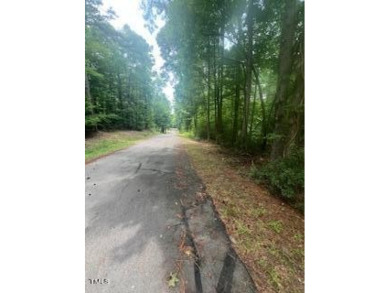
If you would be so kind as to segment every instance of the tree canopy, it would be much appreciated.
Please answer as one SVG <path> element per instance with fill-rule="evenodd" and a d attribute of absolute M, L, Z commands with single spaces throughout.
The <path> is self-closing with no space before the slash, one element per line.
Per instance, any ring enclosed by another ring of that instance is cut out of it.
<path fill-rule="evenodd" d="M 158 34 L 158 42 L 165 62 L 165 71 L 174 73 L 177 84 L 175 88 L 175 111 L 177 124 L 181 130 L 192 131 L 197 137 L 215 140 L 219 143 L 252 152 L 269 153 L 273 160 L 284 157 L 297 147 L 303 148 L 304 142 L 304 13 L 304 2 L 293 0 L 185 0 L 160 0 L 156 1 L 144 0 L 145 16 L 152 24 L 157 13 L 165 19 L 165 25 Z"/>
<path fill-rule="evenodd" d="M 151 70 L 154 62 L 151 52 L 151 48 L 145 40 L 134 32 L 126 24 L 121 30 L 116 30 L 108 21 L 116 17 L 115 12 L 110 9 L 105 13 L 100 13 L 101 0 L 86 0 L 85 29 L 85 127 L 87 132 L 102 129 L 121 129 L 140 130 L 156 128 L 163 130 L 169 126 L 171 113 L 170 103 L 162 93 L 162 85 L 159 75 Z"/>

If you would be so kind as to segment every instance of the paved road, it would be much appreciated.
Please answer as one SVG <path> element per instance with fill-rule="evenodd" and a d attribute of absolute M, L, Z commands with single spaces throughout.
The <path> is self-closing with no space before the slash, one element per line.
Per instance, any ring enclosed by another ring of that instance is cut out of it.
<path fill-rule="evenodd" d="M 201 182 L 192 168 L 176 134 L 170 133 L 160 135 L 86 165 L 86 239 L 86 292 L 112 292 L 117 293 L 137 292 L 141 293 L 160 292 L 254 292 L 253 284 L 246 270 L 231 247 L 223 226 L 214 212 L 214 208 L 207 196 Z M 179 280 L 172 289 L 167 286 L 170 273 L 176 273 Z"/>

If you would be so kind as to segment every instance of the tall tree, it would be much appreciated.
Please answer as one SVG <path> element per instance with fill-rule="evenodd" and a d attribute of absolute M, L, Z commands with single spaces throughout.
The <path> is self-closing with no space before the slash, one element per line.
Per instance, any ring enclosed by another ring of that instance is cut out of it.
<path fill-rule="evenodd" d="M 246 21 L 247 35 L 248 41 L 247 41 L 246 64 L 245 84 L 244 99 L 244 111 L 243 115 L 242 136 L 242 140 L 243 146 L 246 150 L 247 146 L 248 134 L 247 136 L 248 129 L 249 111 L 250 101 L 252 82 L 252 75 L 253 53 L 253 0 L 249 0 L 249 4 L 248 4 Z"/>
<path fill-rule="evenodd" d="M 288 87 L 289 85 L 293 59 L 292 52 L 294 43 L 296 11 L 296 0 L 284 0 L 284 8 L 285 8 L 283 17 L 279 56 L 279 72 L 277 90 L 275 98 L 275 125 L 274 132 L 275 138 L 272 145 L 271 158 L 274 160 L 283 156 L 286 140 L 286 132 L 285 128 L 286 124 L 285 118 L 287 99 L 288 101 Z"/>

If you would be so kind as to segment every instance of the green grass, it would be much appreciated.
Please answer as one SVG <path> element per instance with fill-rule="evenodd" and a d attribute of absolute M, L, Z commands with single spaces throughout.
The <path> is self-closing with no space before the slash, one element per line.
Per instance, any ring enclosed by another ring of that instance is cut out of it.
<path fill-rule="evenodd" d="M 195 139 L 195 134 L 194 136 L 193 132 L 189 131 L 191 132 L 181 132 L 180 131 L 179 136 L 186 138 Z"/>
<path fill-rule="evenodd" d="M 303 239 L 303 235 L 300 233 L 298 233 L 294 235 L 294 239 L 298 241 L 302 240 Z"/>
<path fill-rule="evenodd" d="M 252 215 L 257 218 L 260 217 L 261 217 L 266 214 L 266 210 L 265 208 L 261 206 L 262 207 L 256 207 L 258 208 L 254 207 L 254 208 L 250 210 Z"/>
<path fill-rule="evenodd" d="M 85 149 L 85 159 L 87 162 L 102 156 L 109 154 L 118 150 L 126 148 L 134 144 L 143 139 L 153 136 L 156 133 L 148 131 L 139 132 L 131 131 L 118 131 L 116 132 L 111 132 L 105 133 L 99 137 L 86 140 Z"/>
<path fill-rule="evenodd" d="M 280 233 L 281 232 L 283 228 L 283 223 L 282 225 L 281 221 L 271 221 L 269 222 L 268 223 L 268 227 L 270 228 L 277 233 Z"/>
<path fill-rule="evenodd" d="M 272 270 L 268 272 L 271 279 L 271 281 L 276 289 L 279 289 L 281 286 L 280 281 L 280 277 L 278 273 L 275 269 L 272 269 Z"/>
<path fill-rule="evenodd" d="M 244 235 L 249 235 L 251 234 L 251 230 L 241 221 L 239 220 L 235 220 L 237 228 L 237 230 L 238 234 L 242 235 L 246 236 Z"/>

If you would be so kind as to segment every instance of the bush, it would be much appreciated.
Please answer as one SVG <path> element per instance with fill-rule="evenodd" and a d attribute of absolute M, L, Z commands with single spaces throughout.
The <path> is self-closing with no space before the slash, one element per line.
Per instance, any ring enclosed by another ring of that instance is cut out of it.
<path fill-rule="evenodd" d="M 123 124 L 123 119 L 119 116 L 115 114 L 97 114 L 95 115 L 90 115 L 85 117 L 85 126 L 86 130 L 100 129 L 105 130 L 110 130 L 118 128 Z"/>
<path fill-rule="evenodd" d="M 298 197 L 303 195 L 304 191 L 304 149 L 294 149 L 288 157 L 270 162 L 260 168 L 260 169 L 253 165 L 251 166 L 250 175 L 258 183 L 264 183 L 272 190 L 270 191 L 277 194 L 287 199 L 297 201 Z"/>
<path fill-rule="evenodd" d="M 194 139 L 195 137 L 195 136 L 192 131 L 183 132 L 185 131 L 181 132 L 180 131 L 180 135 L 186 138 Z"/>

